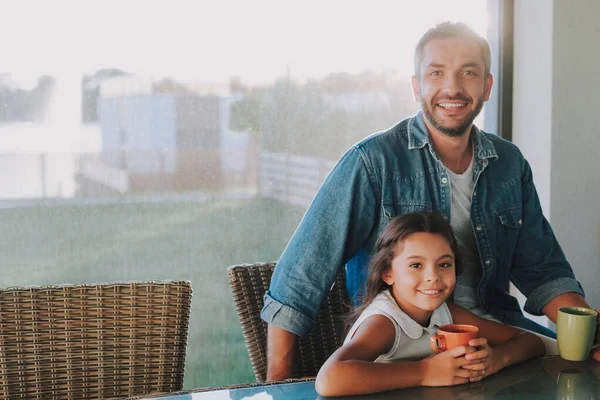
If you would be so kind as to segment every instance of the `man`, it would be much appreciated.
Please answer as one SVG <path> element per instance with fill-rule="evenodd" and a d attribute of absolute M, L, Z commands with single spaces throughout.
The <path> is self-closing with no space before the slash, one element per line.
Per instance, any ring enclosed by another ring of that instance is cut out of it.
<path fill-rule="evenodd" d="M 524 317 L 516 300 L 506 292 L 510 280 L 528 297 L 524 310 L 535 315 L 545 314 L 555 322 L 558 307 L 566 305 L 587 306 L 581 286 L 577 281 L 541 209 L 529 165 L 516 146 L 494 135 L 481 132 L 472 123 L 490 96 L 493 80 L 490 73 L 491 57 L 488 42 L 464 24 L 444 23 L 429 30 L 421 39 L 415 51 L 415 74 L 412 78 L 413 93 L 422 111 L 386 131 L 372 135 L 351 148 L 340 160 L 322 186 L 277 264 L 261 315 L 268 324 L 268 380 L 290 377 L 296 335 L 307 335 L 312 328 L 320 305 L 340 269 L 346 264 L 349 295 L 355 299 L 360 292 L 376 238 L 388 221 L 399 214 L 424 210 L 436 210 L 451 222 L 465 260 L 462 275 L 458 277 L 453 301 L 480 315 L 551 336 L 553 332 Z"/>

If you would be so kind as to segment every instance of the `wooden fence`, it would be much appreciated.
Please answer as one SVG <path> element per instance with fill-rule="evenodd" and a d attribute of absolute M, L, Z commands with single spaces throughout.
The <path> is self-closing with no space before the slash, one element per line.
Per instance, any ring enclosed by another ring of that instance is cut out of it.
<path fill-rule="evenodd" d="M 279 200 L 287 203 L 304 207 L 308 207 L 323 181 L 334 166 L 336 162 L 312 157 L 294 155 L 286 153 L 275 153 L 262 151 L 259 156 L 259 191 L 262 196 Z"/>

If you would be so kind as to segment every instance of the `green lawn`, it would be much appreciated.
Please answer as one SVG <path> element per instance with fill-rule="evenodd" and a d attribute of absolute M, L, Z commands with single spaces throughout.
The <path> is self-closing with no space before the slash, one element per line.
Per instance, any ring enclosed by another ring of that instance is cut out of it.
<path fill-rule="evenodd" d="M 175 279 L 190 280 L 194 291 L 185 377 L 185 389 L 255 381 L 227 283 L 226 266 L 237 263 L 274 260 L 278 258 L 301 218 L 304 210 L 275 201 L 255 199 L 250 201 L 230 201 L 96 205 L 90 206 L 68 205 L 0 210 L 0 248 L 2 273 L 0 279 L 0 286 L 112 282 L 117 281 Z"/>

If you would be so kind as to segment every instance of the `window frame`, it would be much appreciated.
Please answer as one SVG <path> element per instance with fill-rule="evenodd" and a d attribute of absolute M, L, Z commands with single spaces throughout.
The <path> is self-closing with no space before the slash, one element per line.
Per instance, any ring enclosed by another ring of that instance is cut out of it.
<path fill-rule="evenodd" d="M 513 51 L 514 29 L 514 0 L 488 0 L 488 19 L 489 23 L 487 35 L 492 54 L 492 73 L 495 80 L 495 88 L 492 93 L 488 106 L 484 110 L 484 131 L 494 132 L 504 139 L 512 141 L 513 91 Z"/>

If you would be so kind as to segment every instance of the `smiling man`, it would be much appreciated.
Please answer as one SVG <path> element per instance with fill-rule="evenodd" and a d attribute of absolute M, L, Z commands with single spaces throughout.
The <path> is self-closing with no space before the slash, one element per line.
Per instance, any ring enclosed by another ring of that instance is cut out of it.
<path fill-rule="evenodd" d="M 490 69 L 489 49 L 486 42 L 478 46 L 473 46 L 472 42 L 456 37 L 439 38 L 430 40 L 425 36 L 415 54 L 415 74 L 412 79 L 412 83 L 415 98 L 420 102 L 428 129 L 434 129 L 451 137 L 462 136 L 469 130 L 475 118 L 481 111 L 485 101 L 489 100 L 493 81 Z"/>
<path fill-rule="evenodd" d="M 347 151 L 334 168 L 320 189 L 278 263 L 265 299 L 262 317 L 269 325 L 268 350 L 268 379 L 290 378 L 296 337 L 307 335 L 315 324 L 314 320 L 320 305 L 340 269 L 346 265 L 348 294 L 356 301 L 364 285 L 369 261 L 378 234 L 391 219 L 400 214 L 425 210 L 436 210 L 449 220 L 457 238 L 463 262 L 454 293 L 454 302 L 483 317 L 522 327 L 552 337 L 555 333 L 524 317 L 516 299 L 508 293 L 508 282 L 513 282 L 527 298 L 525 310 L 534 315 L 546 315 L 555 322 L 558 307 L 565 305 L 586 305 L 581 286 L 577 281 L 541 209 L 529 165 L 515 145 L 496 136 L 480 130 L 472 123 L 490 96 L 493 84 L 489 43 L 465 25 L 458 23 L 443 23 L 424 33 L 415 50 L 415 74 L 412 79 L 414 97 L 422 106 L 417 115 L 404 120 L 388 130 L 371 135 Z"/>

